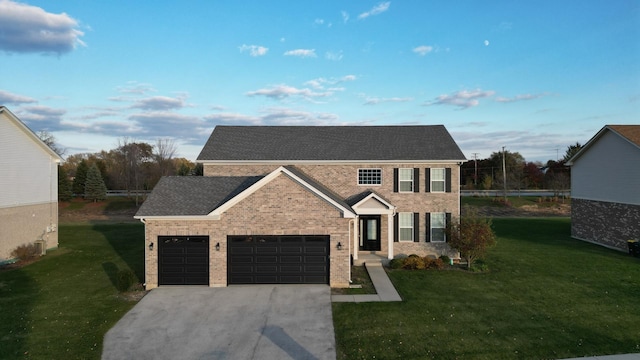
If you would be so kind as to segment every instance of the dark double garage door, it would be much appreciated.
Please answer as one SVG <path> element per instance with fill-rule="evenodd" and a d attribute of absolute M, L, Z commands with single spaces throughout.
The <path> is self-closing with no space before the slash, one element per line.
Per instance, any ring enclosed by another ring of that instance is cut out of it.
<path fill-rule="evenodd" d="M 228 236 L 228 280 L 229 284 L 329 284 L 329 236 L 253 236 Z"/>
<path fill-rule="evenodd" d="M 228 236 L 228 251 L 227 264 L 229 284 L 329 284 L 329 236 L 253 236 Z M 159 285 L 209 285 L 209 236 L 158 236 L 159 254 L 158 269 L 159 275 Z"/>

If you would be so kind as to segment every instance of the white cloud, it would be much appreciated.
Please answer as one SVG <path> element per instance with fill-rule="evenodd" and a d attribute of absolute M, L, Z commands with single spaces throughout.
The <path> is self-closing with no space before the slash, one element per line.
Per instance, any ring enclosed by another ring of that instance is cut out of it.
<path fill-rule="evenodd" d="M 354 81 L 358 78 L 354 75 L 347 75 L 340 78 L 318 78 L 310 80 L 304 83 L 304 84 L 312 87 L 316 89 L 325 89 L 325 85 L 332 86 L 347 82 Z M 342 88 L 332 88 L 335 90 L 345 90 Z"/>
<path fill-rule="evenodd" d="M 342 51 L 335 52 L 331 51 L 329 51 L 325 53 L 325 58 L 328 60 L 334 61 L 338 61 L 342 60 L 343 56 L 343 55 Z"/>
<path fill-rule="evenodd" d="M 390 2 L 388 1 L 379 4 L 375 6 L 370 10 L 366 12 L 361 13 L 358 17 L 358 19 L 365 19 L 371 16 L 377 15 L 387 11 L 388 10 L 390 6 Z"/>
<path fill-rule="evenodd" d="M 284 55 L 287 56 L 294 56 L 303 58 L 312 57 L 314 58 L 317 57 L 316 52 L 315 54 L 315 49 L 296 49 L 294 50 L 290 50 L 285 52 Z"/>
<path fill-rule="evenodd" d="M 479 99 L 489 97 L 494 95 L 496 91 L 486 91 L 479 89 L 474 90 L 462 90 L 454 93 L 450 95 L 440 95 L 435 99 L 431 101 L 425 103 L 424 105 L 428 106 L 433 105 L 450 105 L 458 107 L 461 109 L 465 109 L 479 105 Z"/>
<path fill-rule="evenodd" d="M 121 93 L 132 94 L 137 94 L 141 95 L 149 92 L 153 92 L 157 91 L 149 84 L 139 83 L 136 81 L 129 81 L 126 86 L 117 87 L 117 91 Z"/>
<path fill-rule="evenodd" d="M 412 49 L 413 52 L 418 54 L 421 56 L 423 56 L 433 51 L 434 49 L 432 46 L 422 45 Z"/>
<path fill-rule="evenodd" d="M 330 113 L 316 113 L 279 107 L 277 108 L 268 108 L 262 111 L 259 116 L 254 116 L 235 113 L 222 113 L 205 116 L 205 120 L 218 124 L 251 125 L 309 125 L 345 125 L 338 122 L 339 118 L 336 114 Z"/>
<path fill-rule="evenodd" d="M 15 105 L 27 103 L 34 103 L 38 102 L 35 99 L 25 96 L 15 94 L 2 90 L 0 90 L 0 105 L 15 104 Z"/>
<path fill-rule="evenodd" d="M 345 11 L 341 11 L 341 15 L 342 17 L 343 23 L 347 23 L 349 19 L 349 14 Z"/>
<path fill-rule="evenodd" d="M 184 107 L 185 103 L 183 98 L 174 98 L 163 96 L 156 96 L 137 100 L 131 107 L 134 108 L 149 110 L 166 110 L 180 108 Z"/>
<path fill-rule="evenodd" d="M 245 52 L 249 52 L 250 56 L 256 57 L 260 56 L 264 56 L 268 52 L 268 48 L 262 46 L 254 45 L 246 45 L 244 44 L 239 47 L 239 49 L 241 53 Z"/>
<path fill-rule="evenodd" d="M 315 18 L 314 22 L 316 25 L 320 25 L 324 24 L 324 19 L 318 19 L 320 18 L 316 19 Z"/>
<path fill-rule="evenodd" d="M 409 102 L 414 100 L 414 98 L 410 97 L 406 97 L 402 98 L 398 97 L 386 98 L 382 98 L 368 97 L 365 102 L 364 105 L 376 105 L 382 103 L 391 102 L 398 103 L 405 102 Z"/>
<path fill-rule="evenodd" d="M 329 92 L 315 92 L 309 89 L 300 89 L 293 87 L 285 85 L 278 85 L 273 87 L 269 88 L 260 89 L 255 91 L 247 92 L 246 95 L 249 96 L 264 96 L 270 98 L 279 100 L 295 96 L 297 96 L 310 99 L 310 98 L 325 97 L 329 96 L 333 93 Z"/>
<path fill-rule="evenodd" d="M 10 52 L 27 53 L 31 52 L 60 54 L 70 52 L 78 45 L 86 46 L 80 38 L 84 33 L 78 29 L 78 21 L 65 13 L 57 14 L 49 13 L 39 7 L 7 0 L 0 0 L 0 49 Z"/>
<path fill-rule="evenodd" d="M 515 95 L 517 96 L 511 98 L 503 97 L 496 97 L 495 101 L 503 103 L 509 103 L 513 102 L 531 100 L 539 98 L 544 96 L 547 94 L 522 94 L 518 95 Z"/>

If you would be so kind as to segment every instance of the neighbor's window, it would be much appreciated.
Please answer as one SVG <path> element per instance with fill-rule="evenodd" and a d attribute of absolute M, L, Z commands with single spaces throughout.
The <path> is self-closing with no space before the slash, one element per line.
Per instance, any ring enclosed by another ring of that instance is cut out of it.
<path fill-rule="evenodd" d="M 382 179 L 382 170 L 378 168 L 374 168 L 372 169 L 358 169 L 358 185 L 381 185 Z"/>
<path fill-rule="evenodd" d="M 400 192 L 413 192 L 413 183 L 414 168 L 401 168 L 398 173 L 399 189 Z"/>
<path fill-rule="evenodd" d="M 414 231 L 413 229 L 414 225 L 414 214 L 410 212 L 405 213 L 398 213 L 398 217 L 399 241 L 413 241 Z"/>
<path fill-rule="evenodd" d="M 431 192 L 445 192 L 445 169 L 443 168 L 432 168 L 430 177 L 431 181 Z"/>
<path fill-rule="evenodd" d="M 442 242 L 446 241 L 445 231 L 446 223 L 446 213 L 430 213 L 431 235 L 431 242 Z"/>

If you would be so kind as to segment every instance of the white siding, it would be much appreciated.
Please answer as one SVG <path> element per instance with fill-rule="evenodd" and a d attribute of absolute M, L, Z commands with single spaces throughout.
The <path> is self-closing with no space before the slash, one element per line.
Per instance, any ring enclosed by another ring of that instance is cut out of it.
<path fill-rule="evenodd" d="M 3 113 L 0 113 L 0 207 L 9 207 L 22 205 L 57 202 L 57 164 L 54 158 L 49 154 Z"/>
<path fill-rule="evenodd" d="M 582 199 L 640 205 L 640 149 L 611 131 L 607 131 L 588 148 L 576 161 L 571 170 L 572 186 L 572 197 Z"/>

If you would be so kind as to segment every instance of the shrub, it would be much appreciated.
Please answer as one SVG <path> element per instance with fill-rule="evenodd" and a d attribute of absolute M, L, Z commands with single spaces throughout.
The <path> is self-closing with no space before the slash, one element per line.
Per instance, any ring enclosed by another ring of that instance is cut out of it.
<path fill-rule="evenodd" d="M 439 270 L 444 268 L 445 267 L 445 263 L 439 258 L 435 259 L 426 257 L 424 259 L 426 269 L 434 269 Z"/>
<path fill-rule="evenodd" d="M 425 263 L 424 259 L 416 255 L 410 255 L 409 257 L 405 259 L 402 268 L 410 270 L 420 270 L 425 269 Z"/>
<path fill-rule="evenodd" d="M 123 270 L 119 270 L 117 274 L 117 283 L 116 285 L 119 292 L 125 292 L 129 290 L 133 285 L 137 283 L 137 278 L 133 271 L 129 269 L 125 269 Z"/>
<path fill-rule="evenodd" d="M 451 263 L 451 259 L 446 255 L 441 255 L 439 258 L 445 265 L 449 265 Z"/>
<path fill-rule="evenodd" d="M 21 261 L 26 261 L 31 260 L 36 258 L 38 254 L 37 253 L 35 244 L 24 244 L 19 246 L 10 253 L 15 258 L 19 259 Z"/>
<path fill-rule="evenodd" d="M 404 258 L 393 258 L 389 263 L 389 267 L 392 269 L 399 269 L 403 267 L 404 265 Z"/>

